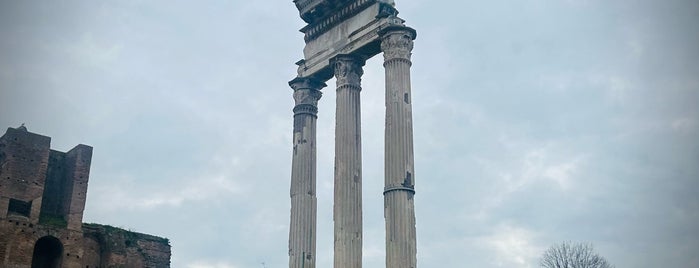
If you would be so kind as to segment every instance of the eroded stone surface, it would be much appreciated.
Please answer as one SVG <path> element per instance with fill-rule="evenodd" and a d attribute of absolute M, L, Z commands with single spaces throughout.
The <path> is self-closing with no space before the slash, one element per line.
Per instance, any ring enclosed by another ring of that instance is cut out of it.
<path fill-rule="evenodd" d="M 331 60 L 338 55 L 349 54 L 360 56 L 367 59 L 380 53 L 378 31 L 390 23 L 389 17 L 398 14 L 391 4 L 375 0 L 357 0 L 332 13 L 328 13 L 326 17 L 301 29 L 305 36 L 304 59 L 297 63 L 299 77 L 315 77 L 322 80 L 333 78 L 333 66 L 331 66 Z"/>
<path fill-rule="evenodd" d="M 334 189 L 334 208 L 333 212 L 334 226 L 334 267 L 347 267 L 360 268 L 362 264 L 362 197 L 361 118 L 360 100 L 362 68 L 364 64 L 363 58 L 350 55 L 341 55 L 333 59 L 337 88 L 336 94 L 335 160 Z"/>
<path fill-rule="evenodd" d="M 415 220 L 414 201 L 413 197 L 415 193 L 414 187 L 415 181 L 413 143 L 412 108 L 410 74 L 411 63 L 410 58 L 416 31 L 410 28 L 400 25 L 393 25 L 380 31 L 382 41 L 381 48 L 384 53 L 384 63 L 386 79 L 386 90 L 385 155 L 385 163 L 384 214 L 386 226 L 386 268 L 415 268 L 417 264 L 416 225 Z"/>
<path fill-rule="evenodd" d="M 322 95 L 319 90 L 326 84 L 310 78 L 297 78 L 289 82 L 290 87 L 294 90 L 293 96 L 295 101 L 294 114 L 292 168 L 290 192 L 291 204 L 289 242 L 289 268 L 314 268 L 316 257 L 316 218 L 317 214 L 316 183 L 316 122 L 318 110 L 317 104 Z"/>

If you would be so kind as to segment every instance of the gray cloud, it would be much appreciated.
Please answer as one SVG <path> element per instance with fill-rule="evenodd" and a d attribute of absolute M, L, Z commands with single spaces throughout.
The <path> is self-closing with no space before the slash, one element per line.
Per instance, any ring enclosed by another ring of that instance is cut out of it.
<path fill-rule="evenodd" d="M 413 74 L 419 264 L 423 267 L 535 267 L 540 253 L 552 243 L 567 240 L 589 241 L 617 267 L 693 267 L 699 265 L 696 225 L 699 221 L 699 142 L 699 79 L 699 35 L 696 28 L 699 5 L 691 1 L 536 1 L 517 2 L 450 1 L 439 3 L 418 0 L 397 2 L 402 15 L 419 33 L 413 56 Z M 43 2 L 0 2 L 0 126 L 16 126 L 25 121 L 31 131 L 53 137 L 53 147 L 63 151 L 81 142 L 95 147 L 85 220 L 170 237 L 173 247 L 173 267 L 262 267 L 284 267 L 287 262 L 292 97 L 286 82 L 296 74 L 293 63 L 302 57 L 301 22 L 292 3 L 213 1 L 198 5 L 183 1 L 94 3 L 83 1 Z M 366 63 L 362 95 L 364 180 L 364 267 L 384 266 L 383 183 L 383 71 L 380 57 Z M 334 111 L 334 81 L 330 81 L 318 108 L 319 266 L 332 265 L 332 198 Z"/>

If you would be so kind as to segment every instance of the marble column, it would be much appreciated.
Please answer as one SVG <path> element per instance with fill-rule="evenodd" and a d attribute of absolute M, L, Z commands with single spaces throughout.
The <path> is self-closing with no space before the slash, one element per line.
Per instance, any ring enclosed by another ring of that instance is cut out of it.
<path fill-rule="evenodd" d="M 350 55 L 339 55 L 332 60 L 337 83 L 336 98 L 335 154 L 334 187 L 334 268 L 360 268 L 362 264 L 362 176 L 360 99 L 362 68 L 364 60 L 358 57 Z"/>
<path fill-rule="evenodd" d="M 411 63 L 410 59 L 416 32 L 411 28 L 400 25 L 395 25 L 382 29 L 379 33 L 381 37 L 381 48 L 384 58 L 386 94 L 385 149 L 385 167 L 384 212 L 386 227 L 386 268 L 415 268 L 417 264 L 416 234 L 414 204 L 413 198 L 415 193 L 414 186 L 415 179 L 414 166 L 410 72 Z"/>
<path fill-rule="evenodd" d="M 289 268 L 315 268 L 316 252 L 316 220 L 317 210 L 316 187 L 316 134 L 317 104 L 321 96 L 320 88 L 326 87 L 324 83 L 308 78 L 296 78 L 288 83 L 294 90 L 293 96 L 295 101 L 293 135 L 293 152 L 290 194 L 291 200 L 291 213 L 289 240 Z"/>

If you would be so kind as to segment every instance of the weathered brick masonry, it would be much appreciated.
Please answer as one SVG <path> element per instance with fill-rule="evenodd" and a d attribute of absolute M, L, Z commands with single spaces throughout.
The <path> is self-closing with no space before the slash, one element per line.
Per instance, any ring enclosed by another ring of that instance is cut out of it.
<path fill-rule="evenodd" d="M 92 153 L 92 147 L 80 144 L 66 153 L 50 149 L 50 138 L 27 131 L 26 127 L 22 126 L 18 128 L 8 128 L 6 133 L 0 138 L 0 267 L 13 268 L 46 267 L 92 268 L 97 267 L 170 267 L 170 246 L 168 239 L 128 231 L 105 225 L 81 223 L 85 206 Z"/>

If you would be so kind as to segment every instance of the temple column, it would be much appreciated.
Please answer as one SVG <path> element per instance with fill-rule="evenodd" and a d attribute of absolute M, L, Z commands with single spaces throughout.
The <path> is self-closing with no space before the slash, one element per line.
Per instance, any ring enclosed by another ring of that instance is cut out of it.
<path fill-rule="evenodd" d="M 417 264 L 416 234 L 414 204 L 414 182 L 415 178 L 414 169 L 410 70 L 411 64 L 410 58 L 416 33 L 412 28 L 403 26 L 401 21 L 400 24 L 386 27 L 379 32 L 381 36 L 381 48 L 384 58 L 386 94 L 385 149 L 385 187 L 384 191 L 386 234 L 386 268 L 415 268 Z"/>
<path fill-rule="evenodd" d="M 362 264 L 362 182 L 360 97 L 362 68 L 364 60 L 355 56 L 347 55 L 341 55 L 334 58 L 332 62 L 337 83 L 336 100 L 335 152 L 334 189 L 334 268 L 360 268 Z"/>
<path fill-rule="evenodd" d="M 325 87 L 325 83 L 308 78 L 296 78 L 288 83 L 294 90 L 293 96 L 295 101 L 293 135 L 293 152 L 290 194 L 291 200 L 291 213 L 289 240 L 289 268 L 315 268 L 316 252 L 316 219 L 317 211 L 316 188 L 316 134 L 317 104 L 322 95 L 320 89 Z"/>

